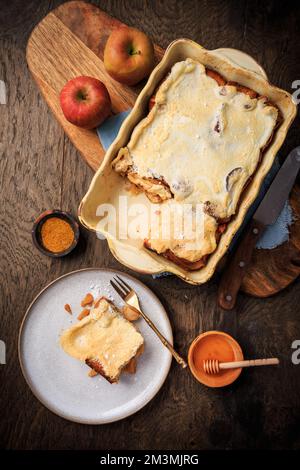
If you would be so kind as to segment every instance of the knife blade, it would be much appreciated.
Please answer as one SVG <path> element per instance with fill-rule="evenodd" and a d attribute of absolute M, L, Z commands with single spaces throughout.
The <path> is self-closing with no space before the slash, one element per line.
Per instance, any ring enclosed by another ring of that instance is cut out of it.
<path fill-rule="evenodd" d="M 230 310 L 234 307 L 237 295 L 244 276 L 251 261 L 255 245 L 267 226 L 273 224 L 277 219 L 284 205 L 295 182 L 300 166 L 300 145 L 290 152 L 274 179 L 262 201 L 253 216 L 238 246 L 223 274 L 219 285 L 218 294 L 218 303 L 223 309 Z"/>

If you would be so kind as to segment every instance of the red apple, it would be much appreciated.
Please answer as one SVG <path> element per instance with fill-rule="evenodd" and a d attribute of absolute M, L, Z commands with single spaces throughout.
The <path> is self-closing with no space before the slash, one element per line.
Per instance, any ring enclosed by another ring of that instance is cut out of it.
<path fill-rule="evenodd" d="M 154 66 L 154 49 L 151 40 L 142 32 L 134 28 L 130 28 L 126 26 L 122 26 L 113 31 L 109 37 L 104 50 L 104 64 L 107 71 L 114 79 L 124 84 L 130 85 L 134 85 L 150 74 Z"/>
<path fill-rule="evenodd" d="M 109 94 L 106 87 L 102 82 L 95 78 L 87 76 L 79 76 L 67 82 L 60 93 L 60 102 L 62 110 L 66 119 L 73 124 L 86 129 L 92 129 L 98 126 L 110 115 L 111 109 L 111 102 Z"/>

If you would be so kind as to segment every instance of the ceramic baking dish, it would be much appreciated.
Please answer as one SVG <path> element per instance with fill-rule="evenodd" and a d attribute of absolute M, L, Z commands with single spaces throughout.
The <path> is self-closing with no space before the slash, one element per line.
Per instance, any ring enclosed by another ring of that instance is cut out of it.
<path fill-rule="evenodd" d="M 288 130 L 296 114 L 296 107 L 290 94 L 270 84 L 265 78 L 263 70 L 254 67 L 250 71 L 251 57 L 248 62 L 247 68 L 237 65 L 235 60 L 229 60 L 226 56 L 215 51 L 208 51 L 193 41 L 186 39 L 178 39 L 170 44 L 165 53 L 164 57 L 151 74 L 145 86 L 139 95 L 132 110 L 122 125 L 116 138 L 109 148 L 100 167 L 93 178 L 88 191 L 81 202 L 79 209 L 79 218 L 81 223 L 90 230 L 95 231 L 102 237 L 107 239 L 112 254 L 123 264 L 138 272 L 156 274 L 167 271 L 175 274 L 186 281 L 193 284 L 200 284 L 209 280 L 213 274 L 218 263 L 227 251 L 233 237 L 242 223 L 247 211 L 257 196 L 261 185 L 272 165 L 275 157 L 285 138 Z M 237 213 L 230 222 L 226 231 L 222 236 L 215 252 L 210 255 L 206 266 L 199 270 L 191 272 L 183 269 L 163 257 L 151 252 L 143 247 L 143 241 L 136 239 L 134 235 L 127 240 L 123 236 L 125 220 L 124 214 L 126 210 L 130 213 L 137 210 L 136 204 L 143 203 L 149 207 L 150 203 L 144 193 L 133 195 L 125 189 L 126 179 L 119 176 L 111 167 L 111 163 L 120 148 L 126 146 L 134 128 L 141 119 L 148 114 L 148 101 L 161 80 L 165 77 L 175 63 L 187 58 L 197 60 L 209 68 L 217 71 L 228 80 L 237 82 L 256 91 L 261 95 L 266 96 L 279 108 L 282 116 L 282 122 L 275 132 L 271 143 L 264 153 L 261 163 L 253 176 L 252 182 L 243 193 L 239 209 Z M 115 208 L 116 230 L 104 226 L 99 230 L 98 224 L 104 214 L 98 209 L 101 204 L 111 204 Z M 126 200 L 118 196 L 127 196 L 127 207 L 122 203 Z"/>

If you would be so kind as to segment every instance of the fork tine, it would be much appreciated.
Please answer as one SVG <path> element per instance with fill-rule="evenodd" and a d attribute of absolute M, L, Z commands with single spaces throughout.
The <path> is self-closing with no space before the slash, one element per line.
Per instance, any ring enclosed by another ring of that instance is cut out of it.
<path fill-rule="evenodd" d="M 124 301 L 124 298 L 125 300 L 126 294 L 124 294 L 122 290 L 111 280 L 110 279 L 110 283 L 112 286 Z"/>
<path fill-rule="evenodd" d="M 123 290 L 126 294 L 129 294 L 132 289 L 118 276 L 116 276 L 114 279 L 114 280 Z M 119 280 L 119 281 L 115 278 L 117 277 Z"/>
<path fill-rule="evenodd" d="M 125 285 L 130 292 L 132 289 L 132 287 L 125 282 L 123 278 L 120 278 L 117 274 L 116 276 L 124 285 L 124 287 Z"/>

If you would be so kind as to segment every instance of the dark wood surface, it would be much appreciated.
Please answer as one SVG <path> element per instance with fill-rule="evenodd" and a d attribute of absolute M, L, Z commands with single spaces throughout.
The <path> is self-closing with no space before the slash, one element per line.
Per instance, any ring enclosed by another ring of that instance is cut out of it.
<path fill-rule="evenodd" d="M 112 109 L 115 114 L 132 107 L 145 81 L 134 87 L 123 85 L 111 79 L 105 69 L 103 62 L 103 54 L 106 41 L 113 29 L 119 27 L 122 23 L 93 4 L 78 0 L 72 0 L 60 5 L 45 16 L 34 29 L 29 38 L 26 51 L 26 58 L 29 69 L 41 93 L 55 117 L 63 128 L 68 137 L 90 167 L 96 171 L 99 167 L 105 153 L 95 130 L 81 129 L 69 123 L 65 118 L 62 112 L 59 101 L 59 94 L 62 87 L 66 82 L 75 76 L 84 75 L 94 76 L 104 82 L 108 89 L 112 102 Z M 290 241 L 274 250 L 260 250 L 253 255 L 252 260 L 244 271 L 244 276 L 239 282 L 239 286 L 242 291 L 257 297 L 267 297 L 279 292 L 295 280 L 300 274 L 299 253 L 300 232 L 298 224 L 294 224 L 290 234 Z M 292 201 L 296 216 L 300 213 L 299 186 L 294 189 Z M 163 54 L 163 49 L 155 44 L 156 63 L 160 60 Z M 228 310 L 236 302 L 232 300 L 230 305 L 226 304 Z M 227 278 L 232 277 L 232 273 L 227 273 Z"/>
<path fill-rule="evenodd" d="M 230 258 L 228 263 L 222 274 L 219 282 L 218 297 L 219 306 L 226 310 L 232 310 L 236 303 L 240 288 L 245 275 L 245 274 L 251 265 L 256 244 L 262 234 L 265 226 L 253 219 L 249 223 L 234 253 Z M 277 276 L 281 276 L 279 272 Z"/>
<path fill-rule="evenodd" d="M 258 297 L 267 297 L 284 289 L 298 277 L 300 273 L 300 187 L 297 183 L 293 189 L 290 196 L 290 203 L 293 213 L 294 221 L 290 228 L 289 240 L 283 244 L 271 250 L 256 249 L 253 254 L 252 261 L 250 268 L 246 271 L 245 276 L 242 282 L 242 291 Z"/>
<path fill-rule="evenodd" d="M 280 369 L 262 368 L 245 371 L 233 386 L 219 390 L 212 390 L 198 384 L 187 371 L 183 371 L 174 363 L 164 386 L 155 398 L 143 410 L 123 421 L 109 425 L 92 427 L 70 423 L 56 416 L 39 404 L 26 385 L 19 367 L 17 353 L 17 338 L 20 322 L 31 300 L 47 283 L 63 273 L 83 267 L 98 266 L 122 268 L 109 252 L 105 241 L 96 240 L 92 234 L 85 234 L 85 241 L 73 255 L 61 260 L 46 259 L 33 247 L 30 233 L 33 220 L 43 209 L 60 208 L 76 213 L 78 203 L 88 187 L 92 174 L 50 113 L 31 78 L 26 66 L 25 47 L 30 31 L 59 1 L 1 1 L 0 26 L 1 43 L 0 78 L 7 83 L 7 105 L 0 105 L 0 260 L 1 266 L 0 299 L 1 311 L 0 338 L 7 344 L 7 365 L 0 365 L 1 400 L 0 441 L 1 447 L 25 449 L 143 449 L 148 448 L 157 449 L 300 448 L 300 367 L 291 363 L 291 343 L 300 337 L 300 281 L 295 282 L 278 295 L 264 300 L 241 295 L 233 312 L 224 312 L 217 305 L 217 279 L 201 287 L 190 286 L 173 277 L 153 281 L 149 276 L 139 276 L 159 297 L 167 308 L 174 330 L 176 348 L 186 355 L 190 341 L 200 332 L 211 329 L 221 329 L 231 334 L 240 342 L 246 357 L 278 356 L 281 360 Z M 183 36 L 192 38 L 209 48 L 226 46 L 240 48 L 254 56 L 265 68 L 272 82 L 291 91 L 292 82 L 300 78 L 300 56 L 298 44 L 300 39 L 300 13 L 295 2 L 225 1 L 166 1 L 155 2 L 101 0 L 101 8 L 126 23 L 141 28 L 163 47 L 176 37 Z M 282 152 L 286 153 L 299 143 L 299 117 L 290 131 Z"/>
<path fill-rule="evenodd" d="M 40 91 L 54 115 L 71 141 L 91 168 L 95 171 L 99 168 L 105 153 L 95 129 L 91 130 L 81 129 L 71 124 L 65 118 L 60 107 L 59 96 L 61 89 L 67 81 L 77 76 L 86 75 L 98 78 L 106 85 L 111 99 L 112 111 L 115 115 L 132 107 L 145 81 L 132 88 L 111 79 L 104 66 L 103 60 L 104 48 L 107 40 L 113 29 L 123 24 L 92 4 L 77 0 L 64 3 L 51 11 L 36 27 L 30 36 L 27 46 L 26 53 L 27 64 Z M 155 63 L 159 62 L 164 52 L 160 46 L 154 45 L 155 55 Z"/>

